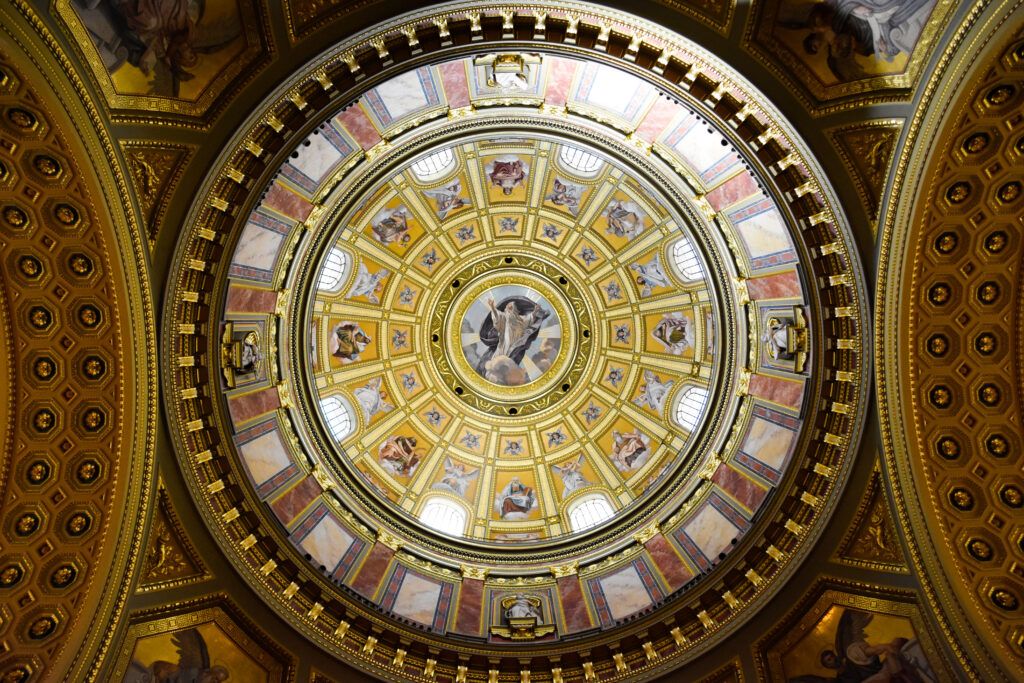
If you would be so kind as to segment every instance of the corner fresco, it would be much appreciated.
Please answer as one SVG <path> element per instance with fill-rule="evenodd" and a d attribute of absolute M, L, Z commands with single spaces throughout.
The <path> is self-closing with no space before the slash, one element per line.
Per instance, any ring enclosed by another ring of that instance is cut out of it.
<path fill-rule="evenodd" d="M 263 8 L 252 0 L 144 0 L 137 2 L 121 2 L 117 0 L 72 0 L 58 4 L 57 10 L 93 72 L 111 108 L 119 111 L 138 110 L 140 114 L 159 112 L 189 116 L 203 116 L 221 95 L 245 82 L 253 69 L 269 61 L 272 51 L 266 43 L 269 31 L 263 29 Z"/>
<path fill-rule="evenodd" d="M 794 77 L 821 104 L 871 91 L 910 87 L 930 45 L 943 22 L 939 21 L 951 4 L 945 0 L 770 0 L 756 8 L 748 30 L 748 38 L 753 38 L 754 52 L 766 60 L 778 63 L 776 73 L 784 79 Z"/>
<path fill-rule="evenodd" d="M 826 580 L 813 587 L 802 603 L 777 625 L 769 635 L 755 647 L 761 650 L 758 664 L 762 676 L 789 683 L 934 683 L 947 679 L 942 661 L 926 633 L 918 611 L 912 601 L 912 594 L 888 590 L 872 591 L 871 595 L 841 591 L 845 584 Z"/>

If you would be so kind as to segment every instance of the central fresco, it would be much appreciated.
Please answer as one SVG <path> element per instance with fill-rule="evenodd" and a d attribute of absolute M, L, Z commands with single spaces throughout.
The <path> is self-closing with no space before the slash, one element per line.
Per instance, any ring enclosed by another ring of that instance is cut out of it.
<path fill-rule="evenodd" d="M 652 182 L 600 150 L 535 130 L 472 135 L 430 147 L 366 189 L 337 220 L 316 278 L 306 351 L 323 418 L 336 440 L 337 469 L 354 468 L 374 495 L 422 521 L 429 505 L 447 507 L 462 524 L 443 529 L 445 533 L 506 544 L 549 540 L 584 529 L 572 514 L 587 500 L 601 510 L 586 527 L 608 520 L 653 490 L 662 478 L 686 462 L 693 435 L 699 431 L 716 372 L 716 301 L 693 233 Z M 330 423 L 351 425 L 344 435 Z"/>

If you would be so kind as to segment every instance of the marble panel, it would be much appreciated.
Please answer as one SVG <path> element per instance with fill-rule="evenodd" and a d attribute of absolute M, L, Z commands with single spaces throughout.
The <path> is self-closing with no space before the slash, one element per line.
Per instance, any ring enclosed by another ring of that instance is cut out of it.
<path fill-rule="evenodd" d="M 463 578 L 460 591 L 458 612 L 454 630 L 465 635 L 478 636 L 482 635 L 482 614 L 484 590 L 484 582 L 477 579 Z"/>
<path fill-rule="evenodd" d="M 755 374 L 750 377 L 749 394 L 777 403 L 795 408 L 799 408 L 803 401 L 804 381 L 792 381 L 778 377 Z"/>
<path fill-rule="evenodd" d="M 793 442 L 796 437 L 796 432 L 784 426 L 755 415 L 752 420 L 745 440 L 740 447 L 742 452 L 776 470 L 780 471 L 788 456 Z"/>
<path fill-rule="evenodd" d="M 381 125 L 386 127 L 407 116 L 429 107 L 436 106 L 439 101 L 431 69 L 425 67 L 392 77 L 366 94 L 364 101 L 368 111 Z"/>
<path fill-rule="evenodd" d="M 272 270 L 283 241 L 284 236 L 276 232 L 265 229 L 249 221 L 244 229 L 241 237 L 233 256 L 233 263 L 263 270 Z"/>
<path fill-rule="evenodd" d="M 706 195 L 706 199 L 716 211 L 720 211 L 760 192 L 756 182 L 751 173 L 743 171 L 724 182 Z"/>
<path fill-rule="evenodd" d="M 632 75 L 614 68 L 601 65 L 587 64 L 577 89 L 576 97 L 581 103 L 613 113 L 627 120 L 633 121 L 643 108 L 653 91 L 650 85 Z"/>
<path fill-rule="evenodd" d="M 465 62 L 461 61 L 451 62 L 439 66 L 440 76 L 448 104 L 451 109 L 455 109 L 468 106 L 470 102 L 469 88 Z"/>
<path fill-rule="evenodd" d="M 329 572 L 336 566 L 352 544 L 354 539 L 335 519 L 328 514 L 320 520 L 300 542 L 298 546 L 312 557 L 314 564 L 325 566 Z"/>
<path fill-rule="evenodd" d="M 252 440 L 239 445 L 239 449 L 242 459 L 254 482 L 258 486 L 269 480 L 276 474 L 292 464 L 291 458 L 284 446 L 276 429 L 265 433 Z"/>
<path fill-rule="evenodd" d="M 568 634 L 592 628 L 593 624 L 584 599 L 581 583 L 578 576 L 574 575 L 557 578 L 557 584 L 560 601 L 565 620 L 565 627 Z"/>
<path fill-rule="evenodd" d="M 394 555 L 394 550 L 377 541 L 371 549 L 362 565 L 351 580 L 349 585 L 353 590 L 367 598 L 373 599 L 382 579 L 385 575 Z"/>
<path fill-rule="evenodd" d="M 231 283 L 226 299 L 225 310 L 229 312 L 248 312 L 271 313 L 275 311 L 278 293 L 270 290 L 238 286 Z"/>
<path fill-rule="evenodd" d="M 740 529 L 735 525 L 717 509 L 709 503 L 705 503 L 702 507 L 684 527 L 686 533 L 706 557 L 713 560 L 721 553 L 731 546 L 731 541 L 739 535 Z"/>
<path fill-rule="evenodd" d="M 679 105 L 660 95 L 634 132 L 632 136 L 651 142 L 659 138 L 666 128 L 682 109 Z"/>
<path fill-rule="evenodd" d="M 565 106 L 576 70 L 580 63 L 579 61 L 555 57 L 547 58 L 548 64 L 548 69 L 545 96 L 545 103 L 552 106 Z"/>
<path fill-rule="evenodd" d="M 728 216 L 746 248 L 747 253 L 754 259 L 769 255 L 792 250 L 792 246 L 781 214 L 769 199 L 764 198 Z"/>
<path fill-rule="evenodd" d="M 693 573 L 684 563 L 668 541 L 659 533 L 650 539 L 644 544 L 650 557 L 669 585 L 670 590 L 676 590 L 694 577 Z"/>
<path fill-rule="evenodd" d="M 297 150 L 298 157 L 289 161 L 290 165 L 313 181 L 319 183 L 332 168 L 342 160 L 343 156 L 342 152 L 323 134 L 313 134 L 305 141 L 309 144 L 300 145 Z"/>
<path fill-rule="evenodd" d="M 427 579 L 411 572 L 406 572 L 393 606 L 392 611 L 401 616 L 429 626 L 433 623 L 441 592 L 442 587 L 440 583 Z"/>
<path fill-rule="evenodd" d="M 769 490 L 760 486 L 740 472 L 724 463 L 718 467 L 711 480 L 733 498 L 753 513 L 757 510 L 767 494 Z"/>
<path fill-rule="evenodd" d="M 306 199 L 293 191 L 279 181 L 271 186 L 263 200 L 262 205 L 270 208 L 298 222 L 306 221 L 312 210 L 312 204 Z"/>
<path fill-rule="evenodd" d="M 600 578 L 599 582 L 613 619 L 617 620 L 622 619 L 650 606 L 653 600 L 644 585 L 643 581 L 634 565 L 630 565 L 614 573 Z"/>
<path fill-rule="evenodd" d="M 276 409 L 281 405 L 277 388 L 269 388 L 264 390 L 247 394 L 229 399 L 228 404 L 229 412 L 235 425 L 237 425 Z"/>
<path fill-rule="evenodd" d="M 271 503 L 271 507 L 279 520 L 283 525 L 287 526 L 304 510 L 322 494 L 322 489 L 313 477 L 307 476 L 281 496 Z"/>
<path fill-rule="evenodd" d="M 350 107 L 338 115 L 335 120 L 364 150 L 368 150 L 381 141 L 381 137 L 361 106 L 357 104 Z"/>
<path fill-rule="evenodd" d="M 795 271 L 791 270 L 786 272 L 774 274 L 762 277 L 747 279 L 747 290 L 751 300 L 800 297 L 802 292 L 798 275 Z"/>

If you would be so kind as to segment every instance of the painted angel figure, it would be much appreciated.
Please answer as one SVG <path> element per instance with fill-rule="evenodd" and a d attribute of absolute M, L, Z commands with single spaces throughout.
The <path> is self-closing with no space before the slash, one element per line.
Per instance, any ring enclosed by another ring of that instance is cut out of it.
<path fill-rule="evenodd" d="M 629 266 L 636 274 L 636 282 L 641 288 L 641 297 L 645 297 L 650 296 L 655 287 L 669 287 L 670 283 L 663 270 L 660 258 L 660 254 L 656 253 L 647 263 L 643 264 L 635 262 Z"/>
<path fill-rule="evenodd" d="M 197 629 L 190 628 L 172 634 L 171 642 L 177 651 L 177 663 L 161 660 L 157 660 L 147 667 L 135 659 L 131 661 L 123 679 L 124 683 L 220 683 L 230 679 L 229 671 L 223 666 L 211 664 L 211 657 L 204 639 Z"/>
<path fill-rule="evenodd" d="M 408 394 L 420 386 L 419 382 L 416 380 L 415 371 L 407 373 L 400 373 L 400 379 L 403 390 Z"/>
<path fill-rule="evenodd" d="M 665 352 L 675 355 L 680 355 L 691 346 L 692 336 L 692 320 L 678 312 L 665 314 L 655 326 L 650 335 L 665 347 Z"/>
<path fill-rule="evenodd" d="M 641 387 L 641 394 L 632 400 L 635 405 L 648 407 L 653 410 L 660 416 L 662 415 L 665 401 L 668 394 L 674 384 L 674 380 L 669 380 L 662 383 L 659 377 L 649 370 L 644 370 L 644 383 Z"/>
<path fill-rule="evenodd" d="M 374 237 L 383 244 L 397 244 L 404 247 L 410 240 L 408 218 L 408 211 L 403 204 L 393 209 L 383 208 L 371 221 L 371 230 Z"/>
<path fill-rule="evenodd" d="M 378 461 L 383 468 L 397 477 L 409 477 L 414 474 L 423 456 L 423 450 L 416 448 L 418 442 L 415 437 L 406 437 L 399 434 L 388 438 L 379 447 Z"/>
<path fill-rule="evenodd" d="M 607 219 L 606 233 L 631 240 L 643 232 L 645 228 L 645 213 L 635 202 L 613 199 L 601 214 Z"/>
<path fill-rule="evenodd" d="M 511 232 L 515 232 L 520 219 L 519 218 L 505 217 L 499 221 L 500 228 L 499 233 Z"/>
<path fill-rule="evenodd" d="M 558 206 L 563 206 L 574 216 L 578 215 L 583 192 L 585 187 L 556 176 L 553 181 L 552 187 L 552 191 L 545 196 L 544 200 L 549 201 Z"/>
<path fill-rule="evenodd" d="M 462 192 L 462 186 L 460 181 L 457 181 L 451 185 L 434 190 L 424 190 L 423 194 L 435 201 L 437 214 L 439 219 L 443 220 L 454 210 L 469 205 L 469 198 L 459 196 Z"/>
<path fill-rule="evenodd" d="M 393 409 L 394 406 L 387 402 L 387 392 L 381 388 L 382 382 L 382 377 L 377 377 L 372 379 L 364 386 L 353 390 L 353 394 L 363 411 L 366 423 L 368 425 L 372 418 L 379 413 L 386 413 Z"/>
<path fill-rule="evenodd" d="M 469 487 L 479 474 L 479 467 L 467 472 L 466 466 L 446 457 L 444 464 L 444 474 L 439 481 L 432 485 L 431 489 L 446 491 L 465 498 Z"/>
<path fill-rule="evenodd" d="M 615 429 L 612 433 L 613 444 L 610 458 L 620 472 L 627 472 L 639 469 L 650 458 L 649 437 L 638 431 L 623 433 Z"/>
<path fill-rule="evenodd" d="M 836 630 L 834 650 L 826 649 L 820 653 L 820 665 L 837 673 L 832 678 L 815 675 L 803 675 L 789 678 L 789 683 L 902 683 L 910 681 L 917 683 L 930 683 L 936 680 L 928 663 L 922 658 L 911 656 L 918 650 L 916 639 L 896 638 L 887 643 L 875 645 L 868 644 L 865 629 L 873 618 L 872 613 L 846 608 L 840 617 Z"/>
<path fill-rule="evenodd" d="M 563 465 L 552 465 L 551 469 L 553 473 L 561 478 L 563 485 L 562 497 L 564 498 L 579 489 L 592 483 L 585 478 L 581 471 L 583 463 L 583 456 L 581 453 L 576 459 L 568 462 Z"/>
<path fill-rule="evenodd" d="M 537 499 L 533 488 L 522 483 L 519 477 L 513 477 L 510 481 L 495 498 L 495 510 L 502 520 L 518 520 L 525 519 L 531 511 L 537 508 Z"/>
<path fill-rule="evenodd" d="M 359 296 L 365 296 L 368 301 L 373 304 L 380 304 L 379 296 L 383 289 L 383 282 L 391 272 L 383 268 L 372 274 L 364 262 L 360 262 L 355 280 L 346 298 L 353 298 Z"/>
<path fill-rule="evenodd" d="M 503 155 L 486 164 L 484 169 L 492 187 L 500 187 L 504 195 L 510 195 L 516 187 L 523 186 L 528 177 L 530 169 L 528 164 L 514 155 Z"/>

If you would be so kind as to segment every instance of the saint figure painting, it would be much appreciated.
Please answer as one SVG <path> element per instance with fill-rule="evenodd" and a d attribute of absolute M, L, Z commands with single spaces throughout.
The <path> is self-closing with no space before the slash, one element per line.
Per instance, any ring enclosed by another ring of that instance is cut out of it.
<path fill-rule="evenodd" d="M 461 339 L 463 352 L 467 361 L 480 376 L 495 384 L 506 386 L 524 385 L 537 379 L 551 366 L 561 345 L 561 330 L 560 323 L 549 302 L 539 293 L 527 287 L 518 285 L 503 285 L 484 292 L 471 304 L 461 323 Z"/>

